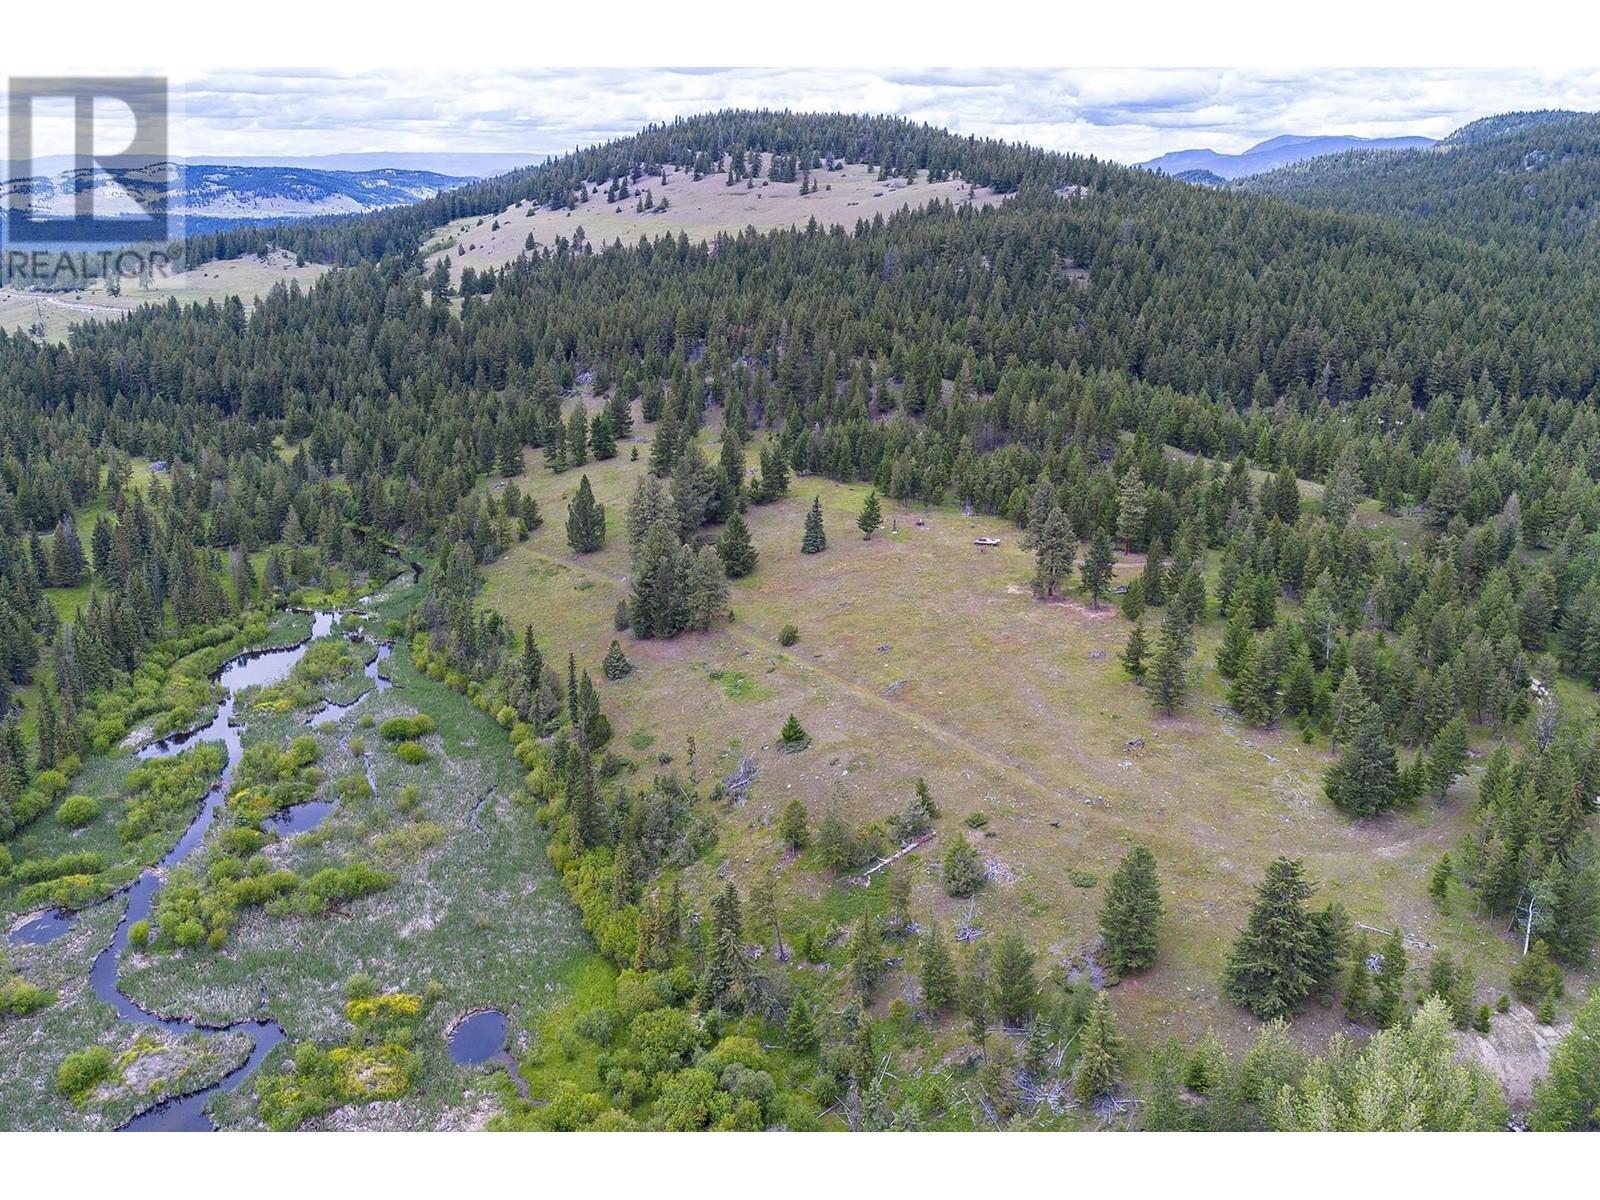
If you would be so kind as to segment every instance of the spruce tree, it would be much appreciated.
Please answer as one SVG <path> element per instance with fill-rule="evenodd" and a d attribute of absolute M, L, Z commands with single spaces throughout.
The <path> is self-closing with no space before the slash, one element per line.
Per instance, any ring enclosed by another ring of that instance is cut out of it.
<path fill-rule="evenodd" d="M 1427 770 L 1428 784 L 1442 802 L 1454 781 L 1463 774 L 1468 760 L 1469 732 L 1465 716 L 1458 712 L 1434 735 L 1429 751 Z"/>
<path fill-rule="evenodd" d="M 1038 982 L 1034 972 L 1035 955 L 1028 948 L 1021 935 L 1014 930 L 1008 930 L 1002 934 L 997 946 L 992 966 L 993 1011 L 1005 1025 L 1015 1028 L 1023 1026 L 1033 1018 L 1038 1002 Z"/>
<path fill-rule="evenodd" d="M 716 552 L 721 560 L 727 577 L 731 580 L 748 576 L 755 569 L 758 559 L 758 552 L 754 545 L 744 518 L 739 512 L 733 511 L 716 542 Z"/>
<path fill-rule="evenodd" d="M 786 1016 L 784 1028 L 785 1045 L 792 1054 L 806 1056 L 815 1053 L 819 1045 L 815 1012 L 808 995 L 803 989 L 797 989 Z"/>
<path fill-rule="evenodd" d="M 1324 783 L 1326 795 L 1341 810 L 1353 816 L 1364 817 L 1387 811 L 1398 801 L 1398 770 L 1394 746 L 1388 741 L 1380 708 L 1368 703 L 1359 725 L 1340 758 L 1326 773 Z"/>
<path fill-rule="evenodd" d="M 1344 998 L 1345 1013 L 1349 1020 L 1359 1024 L 1371 1019 L 1373 1012 L 1373 975 L 1370 964 L 1371 952 L 1369 940 L 1364 932 L 1357 932 L 1352 947 Z"/>
<path fill-rule="evenodd" d="M 1293 1017 L 1311 991 L 1320 971 L 1318 930 L 1304 902 L 1314 893 L 1299 861 L 1282 856 L 1269 865 L 1266 875 L 1257 890 L 1257 900 L 1244 929 L 1238 934 L 1224 969 L 1223 990 L 1227 997 L 1262 1020 Z"/>
<path fill-rule="evenodd" d="M 607 411 L 603 410 L 596 414 L 589 431 L 590 446 L 595 461 L 608 460 L 617 456 L 617 447 L 610 416 Z"/>
<path fill-rule="evenodd" d="M 613 639 L 603 664 L 603 673 L 606 679 L 612 681 L 620 680 L 632 672 L 633 666 L 623 652 L 618 641 Z"/>
<path fill-rule="evenodd" d="M 854 934 L 848 959 L 851 982 L 863 1004 L 870 1002 L 873 991 L 883 971 L 883 954 L 875 915 L 869 911 L 863 911 Z"/>
<path fill-rule="evenodd" d="M 920 982 L 924 1007 L 931 1013 L 938 1014 L 948 1010 L 955 1003 L 958 981 L 951 955 L 939 925 L 934 922 L 922 940 Z"/>
<path fill-rule="evenodd" d="M 951 897 L 964 898 L 973 895 L 985 880 L 985 869 L 976 851 L 964 837 L 957 837 L 952 842 L 943 860 L 943 876 L 946 893 Z"/>
<path fill-rule="evenodd" d="M 1188 664 L 1193 651 L 1193 638 L 1181 605 L 1175 603 L 1169 606 L 1163 625 L 1156 656 L 1150 670 L 1152 701 L 1170 717 L 1183 706 L 1188 690 Z"/>
<path fill-rule="evenodd" d="M 1139 579 L 1141 583 L 1144 601 L 1149 607 L 1162 607 L 1167 602 L 1167 584 L 1165 566 L 1166 549 L 1162 539 L 1158 537 L 1153 539 L 1147 553 L 1145 565 Z"/>
<path fill-rule="evenodd" d="M 1154 963 L 1157 951 L 1158 927 L 1162 906 L 1154 856 L 1144 846 L 1134 846 L 1123 858 L 1110 879 L 1099 921 L 1103 947 L 1099 959 L 1120 977 L 1145 970 Z"/>
<path fill-rule="evenodd" d="M 1453 866 L 1451 855 L 1447 852 L 1441 856 L 1430 874 L 1428 886 L 1428 894 L 1440 903 L 1442 910 L 1448 912 L 1449 885 L 1453 874 Z"/>
<path fill-rule="evenodd" d="M 1132 678 L 1142 685 L 1148 667 L 1149 641 L 1142 621 L 1138 621 L 1129 635 L 1128 642 L 1120 657 L 1123 667 Z"/>
<path fill-rule="evenodd" d="M 1102 991 L 1096 994 L 1080 1034 L 1080 1047 L 1073 1085 L 1077 1097 L 1086 1106 L 1093 1104 L 1096 1099 L 1114 1092 L 1120 1076 L 1120 1067 L 1124 1049 L 1124 1041 L 1116 1030 L 1107 992 Z"/>
<path fill-rule="evenodd" d="M 1025 550 L 1035 549 L 1042 535 L 1046 523 L 1057 502 L 1054 486 L 1047 474 L 1042 474 L 1036 483 L 1030 499 L 1025 521 L 1024 533 L 1020 541 L 1020 547 Z"/>
<path fill-rule="evenodd" d="M 779 832 L 783 845 L 790 850 L 796 851 L 804 849 L 809 844 L 808 815 L 804 803 L 797 797 L 791 799 L 785 807 L 780 817 Z"/>
<path fill-rule="evenodd" d="M 791 752 L 805 749 L 809 745 L 811 740 L 809 735 L 803 728 L 795 715 L 791 712 L 779 734 L 780 749 Z"/>
<path fill-rule="evenodd" d="M 1147 492 L 1137 467 L 1132 467 L 1125 474 L 1119 486 L 1118 501 L 1117 538 L 1122 542 L 1125 553 L 1135 551 L 1143 535 L 1148 502 Z"/>
<path fill-rule="evenodd" d="M 575 498 L 569 506 L 566 532 L 569 546 L 577 553 L 592 553 L 602 548 L 605 540 L 605 516 L 604 507 L 596 502 L 588 478 L 583 475 Z"/>
<path fill-rule="evenodd" d="M 1076 553 L 1076 540 L 1069 521 L 1058 505 L 1052 509 L 1036 544 L 1036 571 L 1033 582 L 1035 594 L 1042 597 L 1053 597 L 1063 583 L 1069 579 Z"/>
<path fill-rule="evenodd" d="M 806 517 L 801 547 L 801 552 L 805 554 L 816 554 L 825 550 L 827 544 L 820 504 L 820 495 L 814 501 Z"/>
<path fill-rule="evenodd" d="M 866 499 L 857 520 L 858 528 L 863 532 L 864 540 L 870 541 L 872 535 L 882 524 L 881 507 L 875 490 L 871 490 Z"/>
<path fill-rule="evenodd" d="M 1263 728 L 1271 725 L 1276 715 L 1277 701 L 1275 682 L 1270 675 L 1265 653 L 1252 641 L 1248 645 L 1238 673 L 1234 679 L 1228 693 L 1230 704 L 1248 724 Z"/>
<path fill-rule="evenodd" d="M 1103 527 L 1097 527 L 1093 535 L 1081 569 L 1082 584 L 1090 597 L 1091 609 L 1098 609 L 1099 601 L 1109 588 L 1113 575 L 1115 555 L 1111 539 Z"/>
<path fill-rule="evenodd" d="M 1377 996 L 1373 1016 L 1381 1028 L 1389 1028 L 1401 1022 L 1406 1010 L 1405 986 L 1408 964 L 1402 936 L 1397 926 L 1388 936 L 1381 951 L 1381 960 L 1376 981 Z"/>

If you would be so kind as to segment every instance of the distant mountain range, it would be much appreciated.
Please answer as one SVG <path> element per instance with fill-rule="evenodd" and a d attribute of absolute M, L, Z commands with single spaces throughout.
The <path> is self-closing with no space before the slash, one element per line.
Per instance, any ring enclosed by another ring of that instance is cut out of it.
<path fill-rule="evenodd" d="M 1259 174 L 1316 157 L 1354 150 L 1395 150 L 1425 148 L 1434 144 L 1434 139 L 1420 136 L 1373 138 L 1333 135 L 1302 136 L 1281 135 L 1262 142 L 1239 154 L 1224 154 L 1208 149 L 1192 149 L 1172 152 L 1136 165 L 1161 173 L 1186 177 L 1192 182 L 1211 183 L 1207 177 L 1189 177 L 1191 172 L 1207 172 L 1221 182 Z"/>
<path fill-rule="evenodd" d="M 86 190 L 94 192 L 94 212 L 101 217 L 133 217 L 153 210 L 183 217 L 192 233 L 244 222 L 293 220 L 361 213 L 414 203 L 470 181 L 466 177 L 392 166 L 361 170 L 335 170 L 297 166 L 157 162 L 146 165 L 106 169 L 98 167 L 10 179 L 0 185 L 0 205 L 19 206 L 27 196 L 37 214 L 66 217 L 72 213 L 77 196 Z"/>

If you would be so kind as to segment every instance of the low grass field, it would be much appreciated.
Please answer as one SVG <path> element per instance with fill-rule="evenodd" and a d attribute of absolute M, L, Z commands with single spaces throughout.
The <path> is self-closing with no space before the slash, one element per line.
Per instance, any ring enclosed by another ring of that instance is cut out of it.
<path fill-rule="evenodd" d="M 594 677 L 617 730 L 617 752 L 645 763 L 664 752 L 682 769 L 694 738 L 693 771 L 707 784 L 753 755 L 762 772 L 745 805 L 720 812 L 722 837 L 701 883 L 709 891 L 723 862 L 744 880 L 777 869 L 792 910 L 836 907 L 852 889 L 780 856 L 775 820 L 791 796 L 803 799 L 814 820 L 833 805 L 854 822 L 886 817 L 905 803 L 919 774 L 926 777 L 943 812 L 935 842 L 912 859 L 918 920 L 961 925 L 969 902 L 947 898 L 929 869 L 951 837 L 969 837 L 991 864 L 991 882 L 976 898 L 976 922 L 991 931 L 1014 923 L 1043 951 L 1041 966 L 1065 962 L 1094 937 L 1106 879 L 1126 848 L 1139 841 L 1157 855 L 1166 907 L 1158 965 L 1115 989 L 1117 1017 L 1142 1046 L 1214 1026 L 1236 1047 L 1254 1035 L 1257 1023 L 1218 996 L 1221 966 L 1268 861 L 1282 853 L 1304 858 L 1323 899 L 1340 899 L 1356 921 L 1386 930 L 1398 921 L 1420 974 L 1437 946 L 1467 952 L 1485 1000 L 1497 997 L 1514 957 L 1510 943 L 1474 917 L 1462 895 L 1447 916 L 1426 895 L 1426 874 L 1466 830 L 1473 791 L 1470 775 L 1445 801 L 1361 823 L 1338 814 L 1322 795 L 1321 776 L 1331 759 L 1325 739 L 1307 745 L 1295 730 L 1251 730 L 1230 714 L 1212 661 L 1222 624 L 1214 615 L 1201 629 L 1188 708 L 1174 720 L 1161 717 L 1116 661 L 1131 627 L 1109 606 L 1093 612 L 1081 596 L 1042 604 L 1029 593 L 1033 562 L 1008 523 L 947 508 L 906 510 L 884 501 L 884 528 L 867 543 L 854 526 L 867 488 L 797 477 L 787 499 L 746 514 L 761 557 L 754 575 L 731 585 L 734 620 L 709 633 L 646 642 L 613 631 L 614 607 L 627 593 L 626 502 L 648 459 L 646 426 L 617 458 L 553 476 L 533 454 L 521 485 L 539 500 L 546 524 L 490 568 L 486 598 L 518 627 L 531 622 L 547 654 L 573 652 Z M 584 473 L 607 510 L 608 540 L 602 552 L 578 557 L 564 543 L 565 503 Z M 803 514 L 820 495 L 830 544 L 821 556 L 799 554 Z M 1341 1013 L 1313 1006 L 1294 1027 L 1311 1044 L 1344 1025 Z M 603 681 L 599 663 L 616 636 L 637 670 L 616 684 Z M 778 753 L 777 732 L 792 711 L 814 740 L 801 754 Z M 1514 1056 L 1495 1032 L 1481 1047 L 1489 1058 Z M 790 621 L 801 631 L 794 647 L 780 647 L 777 634 Z M 1118 580 L 1134 575 L 1143 560 L 1120 555 Z M 999 537 L 1000 547 L 979 552 L 977 536 Z M 978 811 L 988 817 L 980 832 L 963 822 Z M 880 1003 L 902 991 L 892 980 Z"/>
<path fill-rule="evenodd" d="M 297 280 L 305 288 L 329 268 L 320 264 L 296 266 L 292 255 L 277 251 L 265 258 L 252 255 L 236 259 L 206 263 L 192 270 L 152 280 L 148 288 L 140 288 L 135 280 L 124 280 L 119 296 L 108 294 L 102 281 L 81 290 L 46 292 L 26 289 L 0 288 L 0 329 L 34 331 L 47 342 L 64 343 L 72 326 L 81 322 L 116 319 L 141 305 L 176 298 L 180 304 L 219 302 L 231 296 L 240 296 L 248 307 L 277 283 Z"/>
<path fill-rule="evenodd" d="M 571 240 L 580 225 L 588 241 L 598 246 L 619 239 L 627 246 L 641 238 L 684 232 L 694 241 L 707 240 L 719 233 L 804 226 L 814 217 L 823 227 L 839 224 L 851 229 L 857 220 L 925 204 L 934 199 L 967 203 L 968 186 L 958 179 L 929 184 L 924 171 L 915 185 L 902 178 L 879 182 L 875 168 L 856 163 L 834 172 L 815 172 L 820 191 L 801 197 L 799 183 L 776 183 L 763 176 L 747 189 L 745 180 L 727 187 L 725 174 L 713 174 L 696 181 L 690 174 L 669 168 L 665 189 L 658 176 L 642 178 L 636 186 L 670 202 L 667 212 L 635 212 L 636 196 L 607 204 L 604 188 L 570 211 L 523 206 L 438 227 L 426 241 L 435 248 L 428 260 L 429 267 L 448 254 L 456 277 L 467 266 L 480 270 L 504 265 L 524 253 L 530 232 L 538 245 L 552 246 L 558 236 Z M 980 204 L 999 203 L 1004 197 L 987 188 L 978 188 L 973 199 Z"/>

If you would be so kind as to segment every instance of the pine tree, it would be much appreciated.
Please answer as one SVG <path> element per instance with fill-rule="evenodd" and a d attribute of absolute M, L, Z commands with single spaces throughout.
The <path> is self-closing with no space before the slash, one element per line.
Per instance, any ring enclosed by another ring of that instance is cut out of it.
<path fill-rule="evenodd" d="M 1371 703 L 1367 696 L 1353 665 L 1348 665 L 1332 697 L 1330 709 L 1333 721 L 1332 748 L 1336 750 L 1339 744 L 1349 739 L 1365 718 Z"/>
<path fill-rule="evenodd" d="M 815 498 L 805 520 L 804 532 L 800 551 L 805 554 L 814 554 L 823 552 L 826 548 L 827 543 L 819 497 Z"/>
<path fill-rule="evenodd" d="M 1119 1080 L 1124 1041 L 1116 1031 L 1107 993 L 1102 991 L 1096 994 L 1080 1034 L 1080 1049 L 1073 1083 L 1075 1093 L 1084 1105 L 1092 1105 L 1097 1098 L 1114 1092 Z"/>
<path fill-rule="evenodd" d="M 1427 770 L 1428 784 L 1442 802 L 1454 781 L 1463 774 L 1468 758 L 1469 732 L 1465 716 L 1459 712 L 1435 734 L 1429 750 Z"/>
<path fill-rule="evenodd" d="M 1137 468 L 1133 467 L 1125 473 L 1119 487 L 1118 502 L 1117 537 L 1122 543 L 1125 552 L 1133 552 L 1143 537 L 1148 501 L 1147 491 Z"/>
<path fill-rule="evenodd" d="M 1166 551 L 1163 541 L 1158 537 L 1153 540 L 1148 550 L 1144 567 L 1139 578 L 1145 603 L 1153 608 L 1163 606 L 1167 601 L 1167 580 L 1165 568 L 1165 559 Z"/>
<path fill-rule="evenodd" d="M 815 1012 L 808 995 L 803 989 L 797 989 L 786 1016 L 784 1029 L 785 1043 L 790 1052 L 803 1057 L 815 1053 L 819 1045 Z"/>
<path fill-rule="evenodd" d="M 1442 909 L 1448 913 L 1449 886 L 1453 875 L 1453 863 L 1450 855 L 1447 851 L 1441 857 L 1430 874 L 1428 886 L 1429 895 L 1440 903 Z"/>
<path fill-rule="evenodd" d="M 1023 1026 L 1033 1018 L 1038 1002 L 1038 982 L 1034 972 L 1035 957 L 1016 930 L 1007 930 L 1000 938 L 994 957 L 992 973 L 993 1011 L 1005 1025 L 1015 1028 Z"/>
<path fill-rule="evenodd" d="M 938 1014 L 948 1010 L 955 1003 L 958 986 L 958 980 L 953 962 L 939 925 L 933 923 L 922 941 L 920 982 L 924 1007 L 931 1013 Z"/>
<path fill-rule="evenodd" d="M 1028 507 L 1024 533 L 1019 546 L 1026 551 L 1037 547 L 1050 514 L 1057 506 L 1055 490 L 1048 474 L 1042 474 L 1036 483 Z"/>
<path fill-rule="evenodd" d="M 804 849 L 809 842 L 808 815 L 804 803 L 797 797 L 791 799 L 785 807 L 780 817 L 779 832 L 782 842 L 786 848 L 796 851 Z"/>
<path fill-rule="evenodd" d="M 1269 865 L 1247 924 L 1235 940 L 1224 970 L 1223 991 L 1228 998 L 1263 1020 L 1292 1017 L 1309 994 L 1320 971 L 1318 934 L 1315 923 L 1304 902 L 1314 893 L 1299 861 L 1282 856 Z"/>
<path fill-rule="evenodd" d="M 960 984 L 960 1004 L 963 1015 L 967 1018 L 970 1038 L 980 1049 L 984 1048 L 989 1020 L 989 1000 L 987 952 L 981 943 L 976 943 L 968 957 L 967 967 Z"/>
<path fill-rule="evenodd" d="M 632 672 L 633 666 L 623 652 L 618 641 L 613 639 L 603 664 L 603 673 L 606 679 L 612 681 L 620 680 Z"/>
<path fill-rule="evenodd" d="M 1036 596 L 1053 597 L 1063 582 L 1069 579 L 1076 553 L 1076 539 L 1069 521 L 1058 505 L 1052 509 L 1036 543 L 1037 563 L 1033 586 Z"/>
<path fill-rule="evenodd" d="M 1248 724 L 1263 728 L 1271 725 L 1276 715 L 1277 702 L 1276 687 L 1270 676 L 1265 654 L 1253 641 L 1248 644 L 1240 669 L 1229 690 L 1229 703 Z"/>
<path fill-rule="evenodd" d="M 1081 569 L 1083 585 L 1090 596 L 1091 608 L 1098 609 L 1100 599 L 1106 592 L 1112 579 L 1115 560 L 1115 554 L 1111 539 L 1103 527 L 1097 527 L 1093 535 Z"/>
<path fill-rule="evenodd" d="M 984 882 L 985 869 L 976 851 L 964 837 L 957 837 L 951 844 L 943 860 L 943 876 L 946 893 L 951 897 L 964 898 L 973 895 Z"/>
<path fill-rule="evenodd" d="M 1376 981 L 1377 997 L 1373 1016 L 1381 1028 L 1390 1028 L 1402 1020 L 1406 1007 L 1405 984 L 1408 966 L 1402 935 L 1397 927 L 1388 936 L 1381 951 L 1381 960 Z"/>
<path fill-rule="evenodd" d="M 1147 671 L 1149 650 L 1149 641 L 1142 621 L 1138 621 L 1131 632 L 1126 646 L 1120 657 L 1123 667 L 1132 678 L 1142 684 Z"/>
<path fill-rule="evenodd" d="M 1110 880 L 1100 915 L 1099 926 L 1103 944 L 1100 960 L 1120 977 L 1145 970 L 1154 963 L 1157 951 L 1158 927 L 1162 906 L 1154 856 L 1144 846 L 1135 846 L 1124 856 Z"/>
<path fill-rule="evenodd" d="M 1398 801 L 1398 770 L 1394 748 L 1385 733 L 1381 710 L 1369 702 L 1360 723 L 1338 762 L 1327 770 L 1324 781 L 1326 796 L 1341 810 L 1354 816 L 1363 817 L 1386 811 Z"/>
<path fill-rule="evenodd" d="M 872 535 L 882 524 L 881 508 L 875 490 L 871 490 L 866 499 L 857 520 L 858 528 L 863 532 L 864 540 L 870 541 Z"/>
<path fill-rule="evenodd" d="M 730 579 L 742 578 L 752 573 L 756 566 L 759 557 L 743 516 L 735 510 L 730 515 L 716 543 L 716 551 L 722 562 L 726 576 Z"/>
<path fill-rule="evenodd" d="M 1345 1012 L 1348 1019 L 1359 1024 L 1371 1019 L 1373 1014 L 1373 975 L 1370 965 L 1371 952 L 1369 940 L 1364 932 L 1358 932 L 1353 943 L 1344 997 Z"/>
<path fill-rule="evenodd" d="M 596 414 L 589 431 L 590 447 L 595 460 L 602 461 L 617 457 L 617 447 L 612 425 L 612 420 L 607 410 L 602 410 Z"/>
<path fill-rule="evenodd" d="M 875 917 L 870 911 L 863 911 L 852 941 L 849 957 L 849 968 L 852 985 L 864 1005 L 870 1001 L 872 993 L 883 971 L 883 955 Z"/>
<path fill-rule="evenodd" d="M 605 516 L 604 507 L 596 502 L 588 479 L 585 474 L 581 479 L 575 499 L 568 507 L 567 540 L 570 547 L 577 553 L 592 553 L 602 548 L 605 540 Z"/>
<path fill-rule="evenodd" d="M 1241 605 L 1229 619 L 1225 627 L 1223 637 L 1218 647 L 1215 661 L 1218 672 L 1225 679 L 1232 680 L 1237 676 L 1252 643 L 1250 620 Z"/>
<path fill-rule="evenodd" d="M 795 715 L 791 713 L 779 734 L 780 749 L 792 752 L 805 749 L 809 745 L 811 740 L 809 735 L 803 728 Z"/>
<path fill-rule="evenodd" d="M 697 1005 L 703 1012 L 712 1010 L 741 1011 L 751 998 L 754 980 L 752 969 L 741 944 L 742 922 L 738 891 L 730 880 L 712 901 L 709 926 L 709 943 L 706 949 L 705 967 L 697 994 Z"/>
<path fill-rule="evenodd" d="M 1163 625 L 1156 656 L 1151 668 L 1152 700 L 1167 716 L 1172 716 L 1183 706 L 1188 690 L 1188 663 L 1193 651 L 1193 638 L 1180 604 L 1172 604 L 1168 609 Z"/>

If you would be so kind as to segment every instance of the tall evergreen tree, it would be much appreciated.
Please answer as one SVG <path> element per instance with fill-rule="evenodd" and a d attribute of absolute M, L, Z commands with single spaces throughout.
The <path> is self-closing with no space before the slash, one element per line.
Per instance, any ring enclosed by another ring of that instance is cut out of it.
<path fill-rule="evenodd" d="M 922 939 L 920 982 L 924 1007 L 930 1012 L 936 1014 L 943 1013 L 955 1004 L 958 985 L 958 981 L 951 955 L 939 925 L 934 922 Z"/>
<path fill-rule="evenodd" d="M 1150 670 L 1151 700 L 1169 716 L 1174 715 L 1183 705 L 1188 693 L 1188 664 L 1193 651 L 1193 637 L 1180 605 L 1171 604 L 1164 619 L 1156 655 Z"/>
<path fill-rule="evenodd" d="M 735 511 L 730 516 L 716 543 L 716 551 L 722 562 L 727 577 L 731 579 L 742 578 L 749 575 L 756 567 L 759 555 L 754 545 L 744 518 L 739 512 Z"/>
<path fill-rule="evenodd" d="M 1103 947 L 1100 960 L 1120 977 L 1147 970 L 1155 961 L 1162 906 L 1154 856 L 1144 846 L 1135 846 L 1124 856 L 1110 880 L 1099 921 Z"/>
<path fill-rule="evenodd" d="M 1076 539 L 1065 513 L 1057 506 L 1052 508 L 1036 543 L 1036 570 L 1033 582 L 1034 593 L 1042 597 L 1053 597 L 1065 581 L 1069 580 L 1076 553 Z"/>
<path fill-rule="evenodd" d="M 866 499 L 857 520 L 858 528 L 863 532 L 864 540 L 870 541 L 872 534 L 882 525 L 882 514 L 876 491 L 872 489 Z"/>
<path fill-rule="evenodd" d="M 1080 1034 L 1081 1046 L 1073 1081 L 1074 1092 L 1085 1106 L 1114 1091 L 1120 1078 L 1120 1069 L 1125 1043 L 1116 1030 L 1108 994 L 1102 990 L 1096 994 Z"/>
<path fill-rule="evenodd" d="M 1098 609 L 1101 597 L 1105 595 L 1112 580 L 1115 556 L 1111 540 L 1103 526 L 1097 526 L 1093 535 L 1081 569 L 1083 585 L 1089 595 L 1092 609 Z"/>
<path fill-rule="evenodd" d="M 1317 928 L 1305 902 L 1314 892 L 1299 861 L 1282 856 L 1269 865 L 1264 881 L 1258 886 L 1256 903 L 1245 927 L 1236 938 L 1225 967 L 1222 989 L 1227 997 L 1262 1020 L 1293 1017 L 1310 993 L 1319 971 Z"/>
<path fill-rule="evenodd" d="M 1387 811 L 1398 801 L 1398 769 L 1395 752 L 1385 729 L 1381 711 L 1376 705 L 1368 704 L 1359 725 L 1340 758 L 1326 773 L 1324 783 L 1326 795 L 1337 807 L 1353 816 L 1364 817 Z"/>
<path fill-rule="evenodd" d="M 805 554 L 815 554 L 826 550 L 827 541 L 820 504 L 820 497 L 816 497 L 806 517 L 800 551 Z"/>
<path fill-rule="evenodd" d="M 596 502 L 588 478 L 585 474 L 581 479 L 575 499 L 569 506 L 566 532 L 568 545 L 577 553 L 590 553 L 600 550 L 604 544 L 606 531 L 604 506 Z"/>

